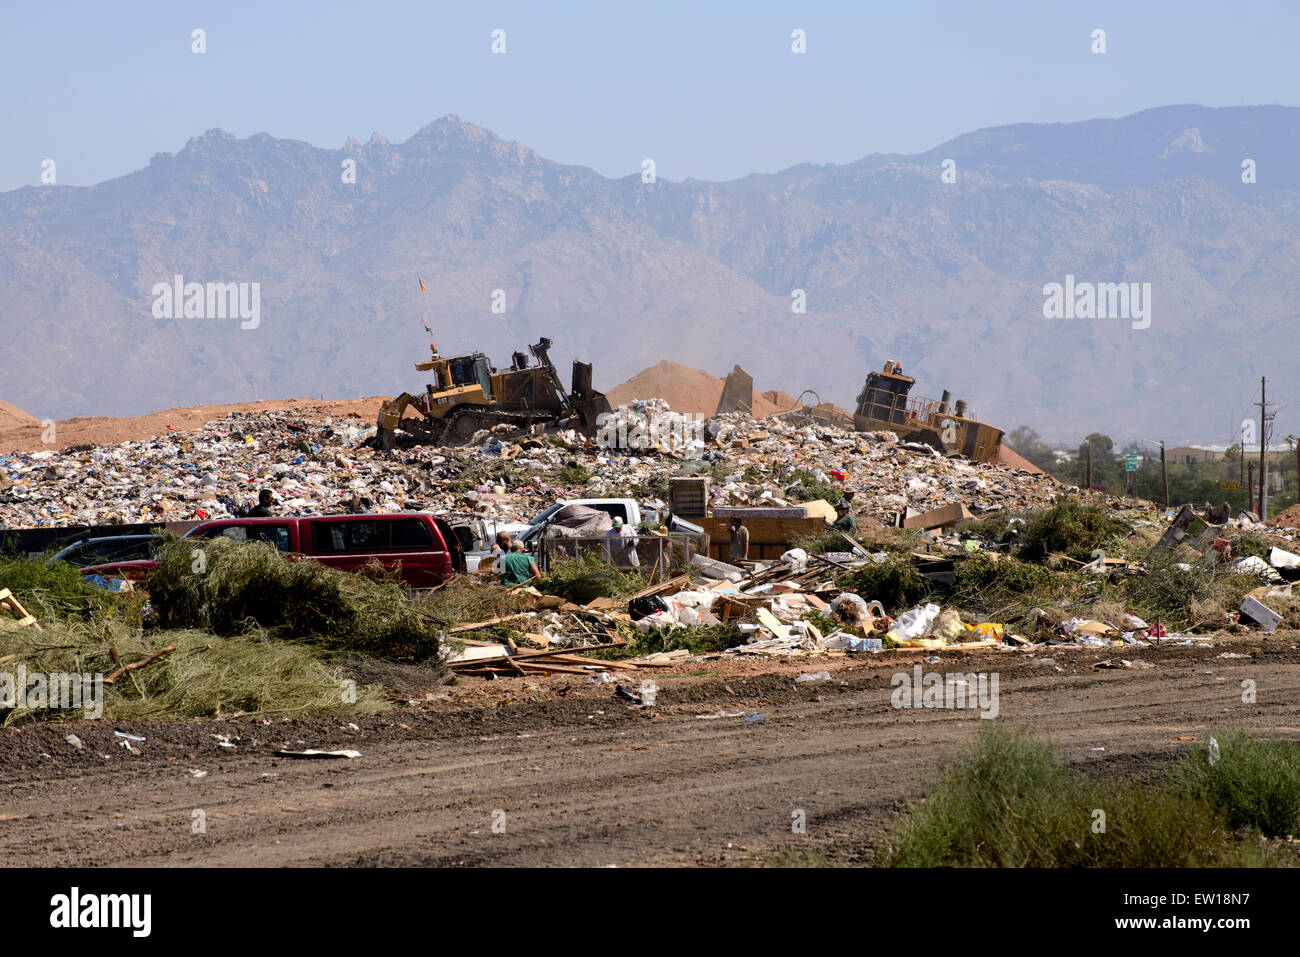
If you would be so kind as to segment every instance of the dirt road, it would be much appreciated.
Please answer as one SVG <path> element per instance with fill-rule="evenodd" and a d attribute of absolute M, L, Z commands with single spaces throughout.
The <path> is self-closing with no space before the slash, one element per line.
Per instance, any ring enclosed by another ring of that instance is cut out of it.
<path fill-rule="evenodd" d="M 673 865 L 761 863 L 783 848 L 830 851 L 836 860 L 865 863 L 891 814 L 935 778 L 945 758 L 960 752 L 984 722 L 971 710 L 897 710 L 891 706 L 892 676 L 923 661 L 916 654 L 795 662 L 711 662 L 656 676 L 657 707 L 641 709 L 613 698 L 613 685 L 586 685 L 580 677 L 464 682 L 444 700 L 355 721 L 239 719 L 182 723 L 137 723 L 125 729 L 148 738 L 129 753 L 109 726 L 81 723 L 0 730 L 0 865 Z M 1067 648 L 1033 656 L 1020 652 L 943 655 L 925 671 L 998 673 L 1000 720 L 1052 737 L 1071 764 L 1087 770 L 1153 774 L 1185 747 L 1204 747 L 1209 731 L 1227 724 L 1300 736 L 1300 656 L 1293 636 L 1233 640 L 1210 649 L 1172 648 L 1123 653 Z M 354 747 L 360 758 L 294 761 L 273 753 L 283 747 Z M 825 670 L 832 680 L 796 684 L 799 673 Z M 1094 664 L 1122 657 L 1136 667 L 1099 671 Z M 807 835 L 791 834 L 792 812 L 806 814 Z M 1243 704 L 1243 678 L 1256 681 L 1257 702 Z M 70 731 L 81 737 L 82 751 L 64 741 Z M 235 748 L 219 747 L 217 735 L 229 735 Z"/>

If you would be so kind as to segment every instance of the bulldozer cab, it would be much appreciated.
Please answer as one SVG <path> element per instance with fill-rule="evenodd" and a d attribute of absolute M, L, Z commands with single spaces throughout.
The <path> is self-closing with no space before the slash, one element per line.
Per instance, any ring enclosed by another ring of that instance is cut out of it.
<path fill-rule="evenodd" d="M 485 396 L 492 398 L 491 377 L 492 371 L 484 354 L 476 353 L 457 357 L 438 358 L 428 362 L 417 363 L 417 370 L 434 372 L 435 381 L 429 384 L 431 392 L 436 394 L 467 386 L 480 385 Z"/>
<path fill-rule="evenodd" d="M 479 383 L 485 395 L 491 398 L 491 370 L 483 353 L 449 359 L 447 365 L 451 388 Z"/>

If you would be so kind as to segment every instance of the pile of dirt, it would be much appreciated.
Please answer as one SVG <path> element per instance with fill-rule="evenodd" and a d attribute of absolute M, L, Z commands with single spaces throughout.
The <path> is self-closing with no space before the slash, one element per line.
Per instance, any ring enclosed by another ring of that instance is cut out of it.
<path fill-rule="evenodd" d="M 610 402 L 615 407 L 638 399 L 661 398 L 666 400 L 673 411 L 699 413 L 713 415 L 724 388 L 724 379 L 678 363 L 665 360 L 646 369 L 606 393 Z M 753 411 L 754 418 L 761 418 L 789 410 L 798 404 L 794 398 L 783 392 L 775 390 L 753 395 Z"/>
<path fill-rule="evenodd" d="M 1285 509 L 1268 519 L 1268 524 L 1281 527 L 1292 528 L 1300 528 L 1300 503 Z"/>
<path fill-rule="evenodd" d="M 41 421 L 0 400 L 0 451 L 31 451 L 61 449 L 77 445 L 105 445 L 144 440 L 175 431 L 189 431 L 201 428 L 207 422 L 226 417 L 232 412 L 282 411 L 293 410 L 312 416 L 342 418 L 353 416 L 372 424 L 379 407 L 388 397 L 372 397 L 361 399 L 325 400 L 304 398 L 175 408 L 136 417 L 77 417 L 55 422 L 55 440 L 52 445 L 43 443 Z"/>
<path fill-rule="evenodd" d="M 787 411 L 794 408 L 800 404 L 796 398 L 781 390 L 770 390 L 762 392 L 758 398 L 772 405 L 776 411 L 781 412 Z"/>
<path fill-rule="evenodd" d="M 7 434 L 11 429 L 22 428 L 33 428 L 40 429 L 40 420 L 25 411 L 10 403 L 0 400 L 0 435 Z"/>

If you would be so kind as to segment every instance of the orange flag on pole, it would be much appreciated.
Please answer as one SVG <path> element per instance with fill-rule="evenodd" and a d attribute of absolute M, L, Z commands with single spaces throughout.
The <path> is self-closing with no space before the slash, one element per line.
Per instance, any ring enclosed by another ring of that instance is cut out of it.
<path fill-rule="evenodd" d="M 420 277 L 417 277 L 420 287 L 422 292 L 427 292 L 425 285 Z"/>

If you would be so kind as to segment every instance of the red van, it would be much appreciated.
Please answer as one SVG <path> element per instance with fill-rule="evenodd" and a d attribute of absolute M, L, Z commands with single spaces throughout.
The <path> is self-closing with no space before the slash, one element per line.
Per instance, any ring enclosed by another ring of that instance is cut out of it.
<path fill-rule="evenodd" d="M 386 569 L 396 571 L 399 577 L 412 588 L 430 588 L 442 583 L 455 573 L 465 571 L 465 558 L 458 538 L 444 519 L 425 513 L 389 513 L 290 517 L 237 518 L 216 520 L 197 525 L 185 535 L 185 540 L 224 537 L 240 542 L 265 541 L 286 554 L 305 557 L 344 571 L 361 572 L 374 559 Z M 152 561 L 131 561 L 86 567 L 82 574 L 142 580 L 157 564 Z"/>

